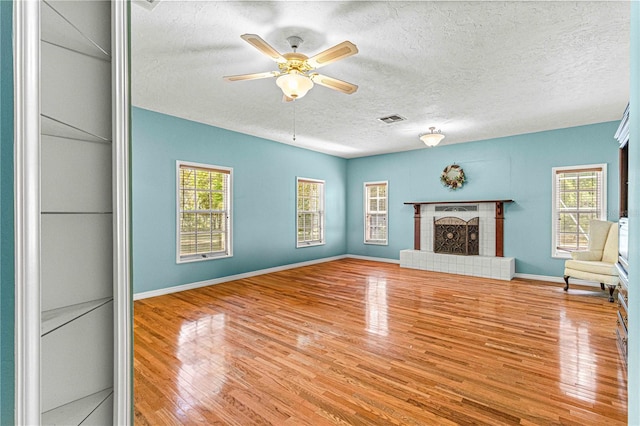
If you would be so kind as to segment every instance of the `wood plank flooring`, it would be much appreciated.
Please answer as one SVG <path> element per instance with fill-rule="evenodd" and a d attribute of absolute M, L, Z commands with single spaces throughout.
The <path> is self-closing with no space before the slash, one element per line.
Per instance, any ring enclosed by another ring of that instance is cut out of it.
<path fill-rule="evenodd" d="M 607 292 L 574 286 L 565 294 L 561 284 L 526 280 L 500 281 L 405 269 L 397 265 L 347 259 L 250 278 L 134 302 L 134 369 L 135 421 L 137 425 L 469 425 L 626 425 L 627 397 L 624 368 L 617 351 L 615 337 L 615 304 L 607 302 Z"/>

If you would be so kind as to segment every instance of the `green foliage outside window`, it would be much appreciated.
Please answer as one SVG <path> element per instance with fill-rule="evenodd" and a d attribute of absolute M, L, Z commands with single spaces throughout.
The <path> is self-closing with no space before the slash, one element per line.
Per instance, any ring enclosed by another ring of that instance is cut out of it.
<path fill-rule="evenodd" d="M 180 214 L 180 256 L 185 257 L 213 253 L 223 253 L 227 248 L 227 238 L 229 218 L 228 199 L 229 171 L 205 170 L 181 165 L 179 175 L 179 189 L 178 193 Z"/>
<path fill-rule="evenodd" d="M 365 205 L 366 209 L 365 214 L 365 242 L 372 243 L 385 243 L 387 240 L 387 183 L 365 183 L 366 196 Z"/>
<path fill-rule="evenodd" d="M 297 240 L 299 244 L 305 244 L 322 242 L 324 237 L 323 232 L 323 182 L 298 180 L 297 189 Z"/>
<path fill-rule="evenodd" d="M 557 249 L 568 251 L 575 250 L 584 250 L 588 248 L 589 222 L 594 219 L 600 219 L 601 212 L 602 170 L 582 170 L 571 172 L 558 173 L 556 177 L 557 215 Z"/>

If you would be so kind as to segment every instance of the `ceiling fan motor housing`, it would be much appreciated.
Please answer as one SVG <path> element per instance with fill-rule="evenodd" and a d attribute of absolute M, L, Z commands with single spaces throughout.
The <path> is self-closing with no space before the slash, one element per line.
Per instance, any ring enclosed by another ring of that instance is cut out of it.
<path fill-rule="evenodd" d="M 306 73 L 312 69 L 307 62 L 308 57 L 303 54 L 295 52 L 287 53 L 282 55 L 286 60 L 286 62 L 277 64 L 283 73 L 288 73 L 294 70 L 300 73 Z"/>

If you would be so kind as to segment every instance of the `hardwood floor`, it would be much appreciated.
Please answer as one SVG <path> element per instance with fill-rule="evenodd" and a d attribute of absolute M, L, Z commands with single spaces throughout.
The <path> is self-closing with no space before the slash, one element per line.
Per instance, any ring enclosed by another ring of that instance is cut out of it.
<path fill-rule="evenodd" d="M 507 282 L 406 269 L 393 264 L 345 259 L 143 300 L 134 302 L 134 370 L 135 422 L 139 425 L 203 424 L 252 425 L 450 425 L 454 424 L 523 425 L 626 425 L 627 398 L 625 373 L 615 342 L 615 304 L 607 302 L 608 292 L 574 287 L 566 294 L 560 284 L 523 280 Z"/>

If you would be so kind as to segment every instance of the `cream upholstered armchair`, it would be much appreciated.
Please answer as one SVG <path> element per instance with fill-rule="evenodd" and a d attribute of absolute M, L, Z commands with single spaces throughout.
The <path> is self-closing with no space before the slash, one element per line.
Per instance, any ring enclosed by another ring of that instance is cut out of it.
<path fill-rule="evenodd" d="M 591 281 L 599 282 L 602 290 L 607 284 L 609 291 L 609 301 L 614 302 L 613 294 L 618 283 L 618 273 L 615 265 L 618 258 L 618 232 L 616 223 L 612 222 L 597 220 L 590 221 L 588 250 L 571 252 L 572 259 L 565 261 L 564 280 L 566 284 L 564 291 L 569 290 L 569 277 Z"/>

